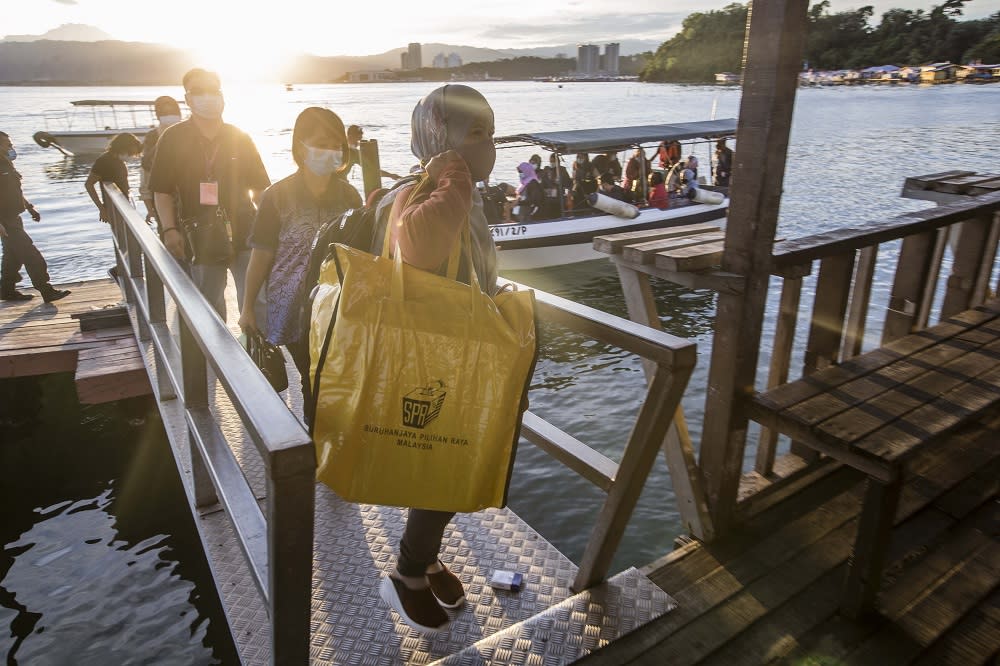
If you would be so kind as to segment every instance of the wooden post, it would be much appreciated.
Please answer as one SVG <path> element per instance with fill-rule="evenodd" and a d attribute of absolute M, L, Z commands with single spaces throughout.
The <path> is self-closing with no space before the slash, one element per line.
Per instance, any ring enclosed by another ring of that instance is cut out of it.
<path fill-rule="evenodd" d="M 884 484 L 872 478 L 868 479 L 853 552 L 848 564 L 844 595 L 841 605 L 841 613 L 852 619 L 860 619 L 871 612 L 879 589 L 883 564 L 888 548 L 902 484 L 898 477 L 890 483 Z"/>
<path fill-rule="evenodd" d="M 948 278 L 943 303 L 941 307 L 941 320 L 945 319 L 972 306 L 973 293 L 984 262 L 988 261 L 992 265 L 993 253 L 988 244 L 994 222 L 992 214 L 986 214 L 975 219 L 965 222 L 957 246 L 951 272 Z"/>
<path fill-rule="evenodd" d="M 794 276 L 784 276 L 778 317 L 768 378 L 767 388 L 771 389 L 787 382 L 800 300 L 803 276 L 795 273 Z M 779 432 L 769 428 L 762 428 L 756 456 L 755 471 L 766 477 L 772 474 Z M 809 269 L 805 268 L 803 273 L 808 275 Z"/>
<path fill-rule="evenodd" d="M 703 482 L 687 427 L 682 406 L 678 404 L 673 420 L 662 446 L 682 523 L 694 537 L 709 542 L 715 535 L 707 505 Z M 616 263 L 628 311 L 631 320 L 662 331 L 655 300 L 648 276 Z M 642 359 L 647 385 L 651 385 L 656 371 L 656 363 L 648 359 Z"/>
<path fill-rule="evenodd" d="M 846 360 L 860 354 L 863 348 L 864 336 L 866 325 L 867 314 L 870 302 L 871 290 L 877 259 L 878 246 L 870 246 L 860 250 L 848 315 L 841 358 Z"/>
<path fill-rule="evenodd" d="M 373 139 L 361 141 L 359 149 L 361 158 L 362 177 L 366 200 L 371 193 L 381 187 L 381 171 L 378 147 L 377 141 Z"/>
<path fill-rule="evenodd" d="M 746 291 L 742 296 L 719 293 L 700 462 L 717 536 L 730 526 L 734 517 L 748 422 L 741 403 L 754 388 L 762 323 L 770 274 L 771 255 L 777 222 L 791 122 L 806 27 L 808 0 L 778 0 L 751 4 L 745 53 L 744 79 L 722 270 L 745 276 Z"/>
<path fill-rule="evenodd" d="M 911 332 L 927 298 L 926 284 L 930 275 L 935 274 L 934 261 L 937 255 L 936 248 L 938 237 L 937 231 L 933 230 L 909 236 L 903 239 L 883 330 L 882 343 L 884 345 Z"/>

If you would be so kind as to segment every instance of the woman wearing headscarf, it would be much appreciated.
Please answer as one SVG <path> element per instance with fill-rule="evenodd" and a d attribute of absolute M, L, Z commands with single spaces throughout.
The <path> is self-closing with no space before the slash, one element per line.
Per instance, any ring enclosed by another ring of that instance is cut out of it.
<path fill-rule="evenodd" d="M 494 114 L 486 99 L 475 89 L 461 85 L 446 85 L 431 92 L 416 104 L 411 120 L 411 149 L 422 165 L 433 186 L 417 192 L 412 185 L 399 188 L 382 199 L 377 212 L 381 232 L 375 247 L 380 250 L 385 233 L 389 233 L 389 247 L 398 247 L 403 261 L 424 270 L 444 274 L 449 253 L 467 225 L 470 232 L 472 265 L 483 291 L 491 295 L 496 292 L 497 266 L 495 247 L 475 182 L 486 180 L 495 165 Z M 455 513 L 416 509 L 410 509 L 396 567 L 382 582 L 380 589 L 381 596 L 408 625 L 421 632 L 430 633 L 446 630 L 449 620 L 444 608 L 457 608 L 466 601 L 461 581 L 438 559 L 444 531 Z M 470 282 L 470 267 L 462 265 L 457 278 Z"/>
<path fill-rule="evenodd" d="M 545 193 L 534 167 L 531 163 L 522 162 L 517 168 L 521 185 L 517 188 L 519 221 L 523 223 L 535 218 L 545 202 Z"/>

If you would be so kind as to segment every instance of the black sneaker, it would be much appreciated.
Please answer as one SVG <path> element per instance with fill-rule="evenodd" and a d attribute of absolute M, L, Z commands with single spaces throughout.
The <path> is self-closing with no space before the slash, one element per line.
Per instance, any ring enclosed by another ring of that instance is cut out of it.
<path fill-rule="evenodd" d="M 385 576 L 382 580 L 380 586 L 380 594 L 383 599 L 399 616 L 402 621 L 419 633 L 428 634 L 438 633 L 447 629 L 450 623 L 449 617 L 441 607 L 429 587 L 417 590 L 408 588 L 403 582 L 390 576 Z"/>
<path fill-rule="evenodd" d="M 43 293 L 43 299 L 47 304 L 61 299 L 67 296 L 71 293 L 70 290 L 62 290 L 53 288 Z"/>
<path fill-rule="evenodd" d="M 16 290 L 9 292 L 3 292 L 0 296 L 0 300 L 9 301 L 25 301 L 30 300 L 34 297 L 33 294 L 28 294 Z"/>
<path fill-rule="evenodd" d="M 433 573 L 428 572 L 426 575 L 432 592 L 440 605 L 448 609 L 456 609 L 465 603 L 465 595 L 464 588 L 459 578 L 446 567 L 442 562 L 438 560 L 441 570 Z"/>

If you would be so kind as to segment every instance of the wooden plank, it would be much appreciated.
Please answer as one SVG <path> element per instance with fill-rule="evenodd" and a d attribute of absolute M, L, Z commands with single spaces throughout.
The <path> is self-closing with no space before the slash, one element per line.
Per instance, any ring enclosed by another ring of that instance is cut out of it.
<path fill-rule="evenodd" d="M 980 183 L 978 185 L 970 187 L 967 194 L 971 196 L 979 196 L 992 193 L 1000 190 L 1000 178 L 996 178 L 992 180 Z"/>
<path fill-rule="evenodd" d="M 852 290 L 844 335 L 844 340 L 841 358 L 846 359 L 859 355 L 862 349 L 871 294 L 871 290 L 877 259 L 877 246 L 860 249 Z"/>
<path fill-rule="evenodd" d="M 936 231 L 935 243 L 929 263 L 929 272 L 924 283 L 923 292 L 914 318 L 912 322 L 912 328 L 917 330 L 929 327 L 930 311 L 935 299 L 942 263 L 951 233 L 963 225 L 959 224 L 949 227 L 941 228 Z"/>
<path fill-rule="evenodd" d="M 724 240 L 724 233 L 720 231 L 701 234 L 688 235 L 677 238 L 673 237 L 646 242 L 627 245 L 622 250 L 622 256 L 627 262 L 640 264 L 653 263 L 658 252 L 696 246 L 709 242 Z"/>
<path fill-rule="evenodd" d="M 776 250 L 773 258 L 776 266 L 794 265 L 891 241 L 933 231 L 987 212 L 992 212 L 1000 208 L 1000 191 L 946 205 L 908 213 L 890 218 L 872 221 L 841 229 L 786 241 Z"/>
<path fill-rule="evenodd" d="M 858 623 L 836 615 L 783 645 L 784 651 L 779 655 L 784 663 L 807 664 L 821 658 L 831 663 L 842 663 L 849 653 L 889 622 L 896 620 L 910 606 L 934 588 L 934 582 L 947 575 L 956 562 L 982 548 L 988 539 L 978 530 L 969 528 L 969 524 L 979 519 L 976 514 L 946 532 L 938 529 L 911 543 L 904 554 L 900 554 L 901 529 L 893 537 L 893 564 L 887 573 L 886 587 L 882 592 L 879 605 L 882 618 L 863 623 Z M 922 531 L 928 521 L 915 519 L 906 524 L 907 532 Z M 923 511 L 918 517 L 941 515 L 931 511 Z M 935 525 L 950 525 L 947 521 Z"/>
<path fill-rule="evenodd" d="M 993 223 L 993 215 L 989 214 L 963 223 L 950 276 L 947 279 L 944 298 L 941 308 L 941 317 L 944 318 L 972 307 L 972 294 L 978 277 L 986 260 L 987 242 Z M 992 265 L 992 251 L 989 260 Z"/>
<path fill-rule="evenodd" d="M 87 377 L 76 377 L 76 385 L 78 398 L 81 404 L 101 404 L 129 398 L 152 394 L 152 388 L 144 365 L 111 374 L 104 374 Z"/>
<path fill-rule="evenodd" d="M 960 170 L 951 170 L 942 172 L 906 178 L 904 182 L 904 189 L 924 189 L 935 182 L 944 179 L 975 175 L 975 172 Z"/>
<path fill-rule="evenodd" d="M 996 664 L 1000 653 L 1000 587 L 994 587 L 990 595 L 948 631 L 914 662 L 914 666 L 964 666 L 989 663 Z"/>
<path fill-rule="evenodd" d="M 822 393 L 832 391 L 843 384 L 875 371 L 900 359 L 938 344 L 942 340 L 954 337 L 997 318 L 996 314 L 984 308 L 963 312 L 932 328 L 896 340 L 881 347 L 805 378 L 756 395 L 752 400 L 765 410 L 780 411 Z"/>
<path fill-rule="evenodd" d="M 927 294 L 926 286 L 929 275 L 934 271 L 933 262 L 937 240 L 937 232 L 933 230 L 909 236 L 903 240 L 883 329 L 882 344 L 886 343 L 908 334 L 914 330 L 914 325 Z"/>
<path fill-rule="evenodd" d="M 742 155 L 734 164 L 722 270 L 745 277 L 745 293 L 738 295 L 719 292 L 699 465 L 702 470 L 717 533 L 723 533 L 732 526 L 741 475 L 748 419 L 742 409 L 748 387 L 754 387 L 762 321 L 772 265 L 772 250 L 777 222 L 794 102 L 805 36 L 808 3 L 804 0 L 777 0 L 755 5 L 749 17 L 737 139 Z"/>
<path fill-rule="evenodd" d="M 1000 212 L 994 214 L 989 234 L 986 240 L 979 272 L 976 274 L 970 301 L 973 306 L 977 306 L 985 302 L 989 295 L 989 282 L 991 278 L 996 260 L 998 245 L 1000 241 Z"/>
<path fill-rule="evenodd" d="M 660 229 L 609 234 L 595 237 L 593 244 L 595 250 L 609 254 L 619 254 L 625 246 L 638 243 L 716 231 L 721 230 L 718 224 L 702 223 L 701 224 L 685 225 Z"/>
<path fill-rule="evenodd" d="M 907 663 L 954 625 L 978 603 L 990 595 L 991 591 L 1000 581 L 1000 543 L 990 540 L 970 557 L 953 566 L 945 576 L 915 604 L 911 604 L 895 622 L 877 633 L 847 657 L 847 664 L 896 663 Z"/>
<path fill-rule="evenodd" d="M 770 390 L 787 383 L 801 294 L 802 278 L 786 278 L 783 282 L 766 389 Z M 772 472 L 779 433 L 773 429 L 763 428 L 760 434 L 754 469 L 765 477 Z"/>
<path fill-rule="evenodd" d="M 855 487 L 823 505 L 823 511 L 809 511 L 816 503 L 808 498 L 815 488 L 806 488 L 800 501 L 787 502 L 754 522 L 751 533 L 738 539 L 726 539 L 709 547 L 699 545 L 662 569 L 646 571 L 648 576 L 680 602 L 680 608 L 581 660 L 582 664 L 622 664 L 641 657 L 644 663 L 686 663 L 651 651 L 688 623 L 769 571 L 782 572 L 786 558 L 801 559 L 801 548 L 857 515 L 860 487 Z M 930 451 L 914 460 L 912 467 L 915 477 L 927 480 L 918 493 L 911 482 L 904 487 L 897 514 L 897 522 L 905 521 L 937 497 L 949 491 L 967 476 L 1000 456 L 991 437 L 959 439 L 950 451 Z M 714 582 L 707 578 L 704 567 L 706 561 L 719 563 Z M 818 484 L 828 484 L 848 477 L 834 474 Z M 798 519 L 787 520 L 787 511 L 803 511 Z M 730 549 L 728 545 L 734 541 L 738 547 Z"/>
<path fill-rule="evenodd" d="M 855 258 L 853 253 L 828 257 L 822 260 L 816 286 L 816 293 L 809 335 L 806 348 L 803 374 L 808 375 L 823 369 L 836 362 L 838 358 Z"/>
<path fill-rule="evenodd" d="M 76 368 L 77 360 L 77 349 L 55 349 L 43 354 L 4 356 L 0 355 L 0 379 L 43 375 L 64 372 L 72 372 Z"/>
<path fill-rule="evenodd" d="M 718 241 L 699 244 L 695 246 L 664 251 L 656 253 L 655 264 L 658 268 L 670 271 L 687 272 L 702 270 L 718 266 L 721 261 L 724 248 L 724 241 Z"/>
<path fill-rule="evenodd" d="M 999 178 L 998 174 L 970 174 L 962 176 L 944 178 L 930 184 L 930 189 L 940 192 L 958 194 L 964 194 L 968 192 L 970 187 Z"/>

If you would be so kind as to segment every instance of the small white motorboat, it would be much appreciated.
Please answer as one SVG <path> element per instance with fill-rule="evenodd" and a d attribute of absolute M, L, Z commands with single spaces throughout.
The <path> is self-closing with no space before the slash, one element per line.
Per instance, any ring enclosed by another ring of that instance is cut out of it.
<path fill-rule="evenodd" d="M 70 103 L 78 110 L 89 108 L 92 122 L 88 122 L 89 127 L 85 128 L 79 127 L 83 124 L 80 113 L 68 113 L 61 124 L 65 126 L 56 130 L 48 127 L 50 118 L 46 118 L 46 130 L 37 132 L 32 136 L 36 143 L 44 148 L 52 147 L 63 153 L 80 156 L 98 155 L 104 152 L 113 136 L 123 133 L 131 133 L 141 140 L 156 124 L 152 101 L 138 100 L 78 100 Z M 123 119 L 119 121 L 119 115 L 124 115 Z"/>
<path fill-rule="evenodd" d="M 729 203 L 727 188 L 714 188 L 702 185 L 702 189 L 717 191 L 709 198 L 719 203 L 701 203 L 684 199 L 673 199 L 668 209 L 640 207 L 636 217 L 624 217 L 606 213 L 595 208 L 566 212 L 555 218 L 520 222 L 508 222 L 490 225 L 496 246 L 500 270 L 529 270 L 569 264 L 608 257 L 593 249 L 593 237 L 609 234 L 656 229 L 722 220 L 723 226 Z M 619 152 L 670 141 L 707 142 L 735 136 L 737 124 L 736 118 L 706 121 L 633 127 L 577 130 L 511 135 L 495 138 L 498 149 L 536 147 L 561 155 Z"/>

